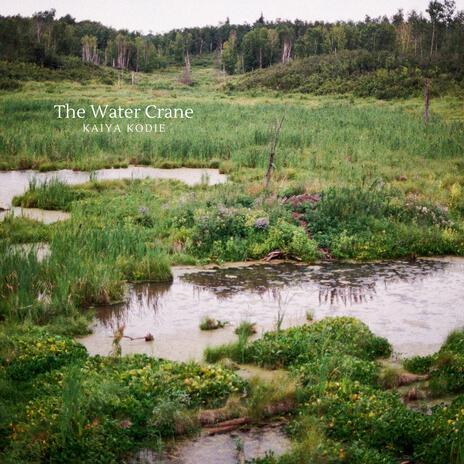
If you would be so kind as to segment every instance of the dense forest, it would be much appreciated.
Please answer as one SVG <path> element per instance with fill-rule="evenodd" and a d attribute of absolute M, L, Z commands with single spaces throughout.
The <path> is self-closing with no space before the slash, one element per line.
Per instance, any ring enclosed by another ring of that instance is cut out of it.
<path fill-rule="evenodd" d="M 57 19 L 54 10 L 38 12 L 31 17 L 12 16 L 0 18 L 0 89 L 11 90 L 21 87 L 20 80 L 54 80 L 64 78 L 81 81 L 95 78 L 109 84 L 115 80 L 106 70 L 111 69 L 148 72 L 174 65 L 184 66 L 186 84 L 192 84 L 189 74 L 191 60 L 197 63 L 214 63 L 226 73 L 244 75 L 243 79 L 228 82 L 229 89 L 247 90 L 262 87 L 280 91 L 294 91 L 317 94 L 344 93 L 381 98 L 393 98 L 417 95 L 422 92 L 425 80 L 433 79 L 432 93 L 462 93 L 464 78 L 464 12 L 457 11 L 454 0 L 437 0 L 429 3 L 425 13 L 413 11 L 406 14 L 400 9 L 391 19 L 385 16 L 374 18 L 366 17 L 363 21 L 330 23 L 300 21 L 266 21 L 263 15 L 253 24 L 233 25 L 228 19 L 220 25 L 180 29 L 161 34 L 132 32 L 110 28 L 94 21 L 77 21 L 69 15 Z"/>
<path fill-rule="evenodd" d="M 68 56 L 80 57 L 85 62 L 141 71 L 150 71 L 172 62 L 183 62 L 186 54 L 197 55 L 214 52 L 221 56 L 226 71 L 231 74 L 266 67 L 275 63 L 286 63 L 295 58 L 302 58 L 314 55 L 335 54 L 343 50 L 366 50 L 370 52 L 386 51 L 396 55 L 407 55 L 423 61 L 445 56 L 454 63 L 458 63 L 464 59 L 464 12 L 456 11 L 454 0 L 431 1 L 425 15 L 412 10 L 407 16 L 400 9 L 392 18 L 382 17 L 374 18 L 366 17 L 364 21 L 327 23 L 323 22 L 285 21 L 267 22 L 262 15 L 254 24 L 234 25 L 227 20 L 219 25 L 175 30 L 162 34 L 142 34 L 125 30 L 116 30 L 93 21 L 77 21 L 69 15 L 56 19 L 54 10 L 39 12 L 28 18 L 19 16 L 0 17 L 0 59 L 11 61 L 27 61 L 50 67 L 58 67 L 63 64 L 63 57 Z"/>

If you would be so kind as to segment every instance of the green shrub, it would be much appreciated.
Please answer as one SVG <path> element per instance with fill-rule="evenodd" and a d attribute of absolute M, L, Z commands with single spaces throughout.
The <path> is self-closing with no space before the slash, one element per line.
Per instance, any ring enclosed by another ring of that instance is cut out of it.
<path fill-rule="evenodd" d="M 381 391 L 374 388 L 346 381 L 328 383 L 323 391 L 318 387 L 312 387 L 313 396 L 308 403 L 308 411 L 321 417 L 328 430 L 330 437 L 351 442 L 356 441 L 363 443 L 365 447 L 381 450 L 385 449 L 402 456 L 412 453 L 415 447 L 432 438 L 433 434 L 428 417 L 420 413 L 407 409 L 398 396 L 394 393 Z"/>
<path fill-rule="evenodd" d="M 87 352 L 85 348 L 71 338 L 51 335 L 45 332 L 39 333 L 30 332 L 20 336 L 11 337 L 9 341 L 9 347 L 6 352 L 2 354 L 0 361 L 7 375 L 11 378 L 17 380 L 28 380 L 37 375 L 51 370 L 59 368 L 64 365 L 80 360 L 84 360 L 87 356 Z"/>
<path fill-rule="evenodd" d="M 294 370 L 294 374 L 298 375 L 303 385 L 315 385 L 321 382 L 329 382 L 346 380 L 357 381 L 365 385 L 377 385 L 379 369 L 375 362 L 357 358 L 349 355 L 342 354 L 340 355 L 327 355 L 312 361 L 298 365 Z"/>
<path fill-rule="evenodd" d="M 314 204 L 309 203 L 299 208 L 308 224 L 308 229 L 319 246 L 329 248 L 334 256 L 341 259 L 363 259 L 367 260 L 393 258 L 414 254 L 423 256 L 432 255 L 458 254 L 464 251 L 464 232 L 453 224 L 446 210 L 437 206 L 406 201 L 398 192 L 374 188 L 369 189 L 351 188 L 331 188 L 321 194 L 321 201 Z"/>
<path fill-rule="evenodd" d="M 193 213 L 191 229 L 188 233 L 187 246 L 188 251 L 195 256 L 217 261 L 239 261 L 262 258 L 272 251 L 280 250 L 284 256 L 300 258 L 306 261 L 314 261 L 318 255 L 317 246 L 308 236 L 303 228 L 290 223 L 286 218 L 280 217 L 281 210 L 272 211 L 270 216 L 264 211 L 238 207 L 228 207 L 220 205 L 211 207 L 207 210 L 198 209 Z"/>
<path fill-rule="evenodd" d="M 116 358 L 95 356 L 61 369 L 48 372 L 36 378 L 32 386 L 34 397 L 21 407 L 10 425 L 11 437 L 8 448 L 8 456 L 15 456 L 19 461 L 84 462 L 121 462 L 125 456 L 143 441 L 152 442 L 161 438 L 188 433 L 196 429 L 195 410 L 199 407 L 219 407 L 230 394 L 242 391 L 246 384 L 233 372 L 218 366 L 201 366 L 195 363 L 178 363 L 161 361 L 144 355 Z"/>
<path fill-rule="evenodd" d="M 209 359 L 219 360 L 222 355 L 241 362 L 246 361 L 273 368 L 278 367 L 298 366 L 308 362 L 316 362 L 323 355 L 337 356 L 346 355 L 352 356 L 365 360 L 373 360 L 380 357 L 388 357 L 391 353 L 391 347 L 386 339 L 373 335 L 365 324 L 356 319 L 348 317 L 337 317 L 333 318 L 326 318 L 315 323 L 278 331 L 265 333 L 263 337 L 246 345 L 241 353 L 236 343 L 208 350 Z M 346 369 L 354 368 L 347 359 Z M 239 355 L 244 359 L 238 359 L 234 356 Z"/>
<path fill-rule="evenodd" d="M 261 365 L 272 366 L 282 366 L 297 365 L 318 359 L 323 354 L 339 355 L 344 354 L 370 360 L 390 355 L 391 348 L 388 342 L 384 339 L 373 335 L 365 324 L 356 319 L 348 317 L 337 317 L 333 318 L 326 318 L 313 324 L 300 326 L 277 332 L 268 332 L 260 339 L 250 344 L 247 350 L 246 356 L 251 361 Z"/>
<path fill-rule="evenodd" d="M 425 374 L 429 372 L 436 358 L 433 354 L 428 356 L 417 356 L 404 360 L 403 364 L 406 369 L 411 372 L 417 374 Z"/>
<path fill-rule="evenodd" d="M 446 407 L 440 406 L 435 409 L 430 419 L 431 423 L 430 427 L 433 432 L 432 436 L 430 440 L 425 440 L 417 446 L 414 457 L 420 462 L 427 464 L 462 464 L 464 461 L 464 397 L 460 395 L 450 406 Z"/>
<path fill-rule="evenodd" d="M 366 50 L 342 50 L 335 54 L 315 55 L 294 60 L 288 64 L 281 64 L 248 73 L 243 76 L 229 82 L 227 88 L 232 89 L 256 89 L 261 87 L 281 91 L 294 91 L 318 95 L 337 94 L 352 94 L 364 97 L 374 97 L 380 99 L 402 98 L 420 95 L 423 89 L 425 76 L 434 78 L 434 91 L 439 88 L 441 92 L 449 91 L 454 92 L 459 83 L 453 72 L 449 74 L 443 73 L 444 62 L 440 68 L 431 63 L 422 63 L 411 57 L 393 56 L 389 53 L 381 52 L 370 52 Z"/>
<path fill-rule="evenodd" d="M 464 329 L 456 330 L 450 333 L 447 338 L 440 351 L 450 351 L 454 353 L 464 355 Z"/>
<path fill-rule="evenodd" d="M 440 350 L 437 357 L 430 375 L 429 387 L 434 394 L 439 396 L 448 393 L 460 393 L 464 392 L 464 354 L 460 354 L 449 351 L 444 351 Z"/>
<path fill-rule="evenodd" d="M 433 395 L 439 396 L 450 393 L 460 393 L 464 392 L 464 330 L 456 330 L 450 334 L 438 352 L 433 355 L 422 357 L 415 357 L 405 361 L 403 366 L 412 372 L 419 373 L 430 373 L 429 387 Z"/>

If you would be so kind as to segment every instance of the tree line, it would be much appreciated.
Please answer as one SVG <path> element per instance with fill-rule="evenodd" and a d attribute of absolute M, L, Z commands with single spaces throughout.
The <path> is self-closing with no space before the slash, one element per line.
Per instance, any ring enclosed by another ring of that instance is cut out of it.
<path fill-rule="evenodd" d="M 416 61 L 425 63 L 438 57 L 449 66 L 464 61 L 464 12 L 456 10 L 454 0 L 436 0 L 430 2 L 425 13 L 411 11 L 406 15 L 401 9 L 391 18 L 383 17 L 371 18 L 367 16 L 363 21 L 334 22 L 278 21 L 266 21 L 262 15 L 254 24 L 232 25 L 228 19 L 217 26 L 210 26 L 179 29 L 161 34 L 144 34 L 111 28 L 94 21 L 77 21 L 69 15 L 57 19 L 54 10 L 38 12 L 31 17 L 11 16 L 0 16 L 0 60 L 33 62 L 41 66 L 56 68 L 63 66 L 65 57 L 76 57 L 86 63 L 109 66 L 119 69 L 148 72 L 175 63 L 190 63 L 190 58 L 207 54 L 215 54 L 218 62 L 228 74 L 245 72 L 279 63 L 285 64 L 296 58 L 335 54 L 345 50 L 365 50 L 371 52 L 388 52 L 392 54 L 413 57 Z"/>

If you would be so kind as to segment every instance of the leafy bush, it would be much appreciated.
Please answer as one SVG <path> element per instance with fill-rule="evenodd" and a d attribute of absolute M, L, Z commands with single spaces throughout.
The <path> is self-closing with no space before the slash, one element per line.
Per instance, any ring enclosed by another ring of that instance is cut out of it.
<path fill-rule="evenodd" d="M 288 257 L 297 257 L 307 261 L 314 261 L 318 254 L 316 245 L 307 235 L 304 229 L 288 222 L 286 218 L 278 217 L 275 213 L 268 217 L 264 211 L 229 207 L 221 205 L 207 209 L 199 209 L 194 212 L 192 227 L 188 234 L 187 250 L 195 256 L 217 261 L 239 261 L 262 258 L 272 251 L 279 250 Z"/>
<path fill-rule="evenodd" d="M 247 345 L 243 355 L 245 361 L 269 367 L 279 367 L 298 366 L 308 362 L 315 362 L 325 355 L 337 356 L 346 355 L 357 357 L 363 360 L 373 360 L 377 358 L 389 356 L 392 348 L 386 339 L 373 335 L 365 324 L 356 319 L 348 317 L 336 317 L 334 318 L 326 318 L 313 324 L 301 326 L 275 332 L 268 332 L 261 338 Z M 216 348 L 214 357 L 216 361 L 222 352 L 233 359 L 236 352 L 233 344 L 227 349 Z M 345 368 L 350 370 L 350 362 L 346 358 L 347 364 Z"/>
<path fill-rule="evenodd" d="M 429 372 L 435 360 L 435 356 L 431 355 L 427 356 L 415 356 L 411 358 L 404 360 L 403 364 L 406 369 L 411 372 L 417 374 L 425 374 Z"/>
<path fill-rule="evenodd" d="M 431 440 L 419 443 L 415 452 L 415 458 L 420 462 L 427 464 L 462 464 L 464 461 L 464 396 L 459 396 L 451 405 L 447 407 L 440 406 L 435 409 L 430 419 L 431 423 L 430 427 L 433 432 Z"/>
<path fill-rule="evenodd" d="M 33 63 L 17 61 L 13 62 L 0 61 L 0 74 L 3 78 L 2 81 L 6 82 L 10 85 L 16 86 L 16 84 L 10 84 L 11 82 L 26 81 L 53 81 L 68 80 L 80 82 L 87 82 L 93 79 L 99 80 L 106 83 L 116 75 L 115 71 L 111 69 L 86 63 L 82 63 L 82 60 L 77 57 L 69 56 L 58 57 L 58 60 L 54 66 L 39 66 Z M 7 90 L 15 90 L 11 88 Z"/>
<path fill-rule="evenodd" d="M 316 243 L 309 238 L 305 230 L 301 227 L 290 224 L 283 220 L 279 219 L 276 225 L 269 228 L 269 232 L 267 237 L 263 243 L 257 244 L 252 248 L 252 257 L 261 257 L 274 250 L 279 250 L 285 255 L 291 257 L 298 257 L 306 261 L 314 261 L 318 255 L 318 251 Z"/>
<path fill-rule="evenodd" d="M 395 393 L 381 391 L 370 387 L 347 381 L 328 383 L 322 393 L 319 387 L 314 387 L 312 396 L 308 402 L 308 411 L 321 417 L 328 429 L 329 436 L 342 440 L 362 442 L 367 447 L 381 450 L 385 449 L 401 455 L 411 453 L 416 446 L 428 440 L 433 436 L 428 417 L 420 413 L 407 409 Z"/>
<path fill-rule="evenodd" d="M 143 440 L 151 440 L 188 433 L 196 428 L 195 409 L 201 406 L 219 406 L 230 394 L 243 390 L 244 382 L 233 372 L 218 366 L 201 366 L 195 363 L 186 364 L 160 361 L 143 355 L 136 355 L 131 357 L 113 358 L 95 356 L 68 367 L 52 371 L 36 378 L 33 386 L 34 396 L 18 414 L 10 425 L 12 438 L 9 448 L 9 456 L 15 456 L 20 461 L 26 459 L 39 461 L 50 460 L 54 462 L 120 462 L 124 455 Z"/>
<path fill-rule="evenodd" d="M 12 337 L 9 341 L 9 346 L 5 353 L 1 355 L 0 362 L 8 377 L 17 380 L 28 380 L 40 373 L 46 372 L 76 361 L 85 359 L 87 356 L 87 352 L 85 348 L 71 338 L 52 335 L 45 332 L 40 333 L 28 332 L 23 335 Z"/>
<path fill-rule="evenodd" d="M 441 395 L 449 393 L 460 393 L 464 392 L 464 330 L 456 330 L 449 335 L 447 339 L 438 352 L 433 355 L 422 357 L 414 357 L 405 361 L 404 366 L 412 372 L 421 373 L 430 373 L 429 388 L 434 395 Z"/>
<path fill-rule="evenodd" d="M 399 257 L 412 254 L 423 255 L 458 254 L 464 252 L 464 232 L 453 224 L 446 210 L 437 206 L 406 201 L 396 192 L 382 189 L 332 188 L 322 193 L 320 201 L 314 204 L 308 202 L 299 208 L 308 224 L 309 229 L 314 239 L 320 246 L 329 248 L 334 256 L 341 259 L 381 259 Z"/>
<path fill-rule="evenodd" d="M 464 391 L 464 355 L 460 355 L 455 353 L 445 351 L 438 354 L 434 368 L 431 373 L 429 384 L 431 391 L 436 395 L 442 395 L 448 393 L 456 393 Z"/>
<path fill-rule="evenodd" d="M 455 78 L 452 71 L 448 74 L 442 71 L 447 68 L 446 63 L 441 63 L 441 71 L 432 63 L 420 63 L 413 57 L 396 56 L 383 52 L 371 52 L 364 50 L 343 50 L 335 54 L 316 55 L 301 59 L 297 59 L 288 64 L 275 65 L 268 68 L 251 72 L 228 83 L 228 89 L 255 89 L 260 87 L 282 91 L 294 91 L 319 95 L 351 93 L 355 95 L 365 97 L 369 96 L 381 99 L 403 98 L 413 96 L 418 96 L 422 92 L 425 77 L 434 77 L 434 93 L 438 88 L 442 92 L 450 91 L 454 92 L 459 86 L 459 79 Z"/>

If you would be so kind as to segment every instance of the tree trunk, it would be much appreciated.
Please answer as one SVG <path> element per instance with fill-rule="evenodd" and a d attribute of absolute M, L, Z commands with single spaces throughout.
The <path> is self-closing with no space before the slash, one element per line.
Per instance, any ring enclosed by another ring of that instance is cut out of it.
<path fill-rule="evenodd" d="M 427 126 L 427 123 L 428 125 L 430 113 L 429 115 L 430 103 L 430 80 L 426 78 L 424 86 L 424 105 L 425 103 L 424 112 L 424 121 Z"/>
<path fill-rule="evenodd" d="M 291 52 L 291 47 L 292 49 L 291 42 L 285 38 L 283 46 L 282 58 L 282 62 L 283 64 L 287 64 L 290 60 Z"/>
<path fill-rule="evenodd" d="M 432 34 L 431 41 L 430 54 L 430 58 L 432 58 L 433 52 L 434 43 L 435 39 L 435 22 L 433 22 L 432 25 Z"/>
<path fill-rule="evenodd" d="M 184 59 L 185 61 L 183 79 L 182 77 L 182 82 L 186 85 L 191 85 L 192 81 L 191 80 L 191 72 L 190 61 L 189 52 L 190 51 L 186 50 Z"/>
<path fill-rule="evenodd" d="M 282 120 L 276 122 L 274 129 L 274 137 L 271 143 L 270 147 L 269 156 L 268 167 L 265 179 L 265 189 L 268 189 L 270 182 L 273 170 L 275 166 L 274 163 L 277 145 L 279 140 L 280 133 L 283 123 L 285 115 L 280 119 Z"/>

